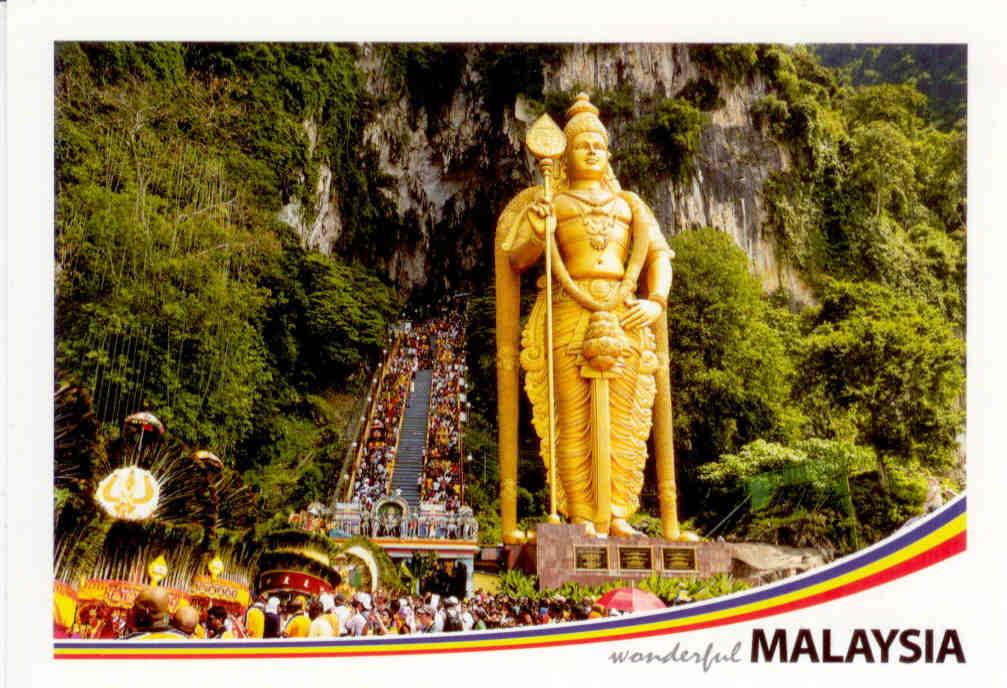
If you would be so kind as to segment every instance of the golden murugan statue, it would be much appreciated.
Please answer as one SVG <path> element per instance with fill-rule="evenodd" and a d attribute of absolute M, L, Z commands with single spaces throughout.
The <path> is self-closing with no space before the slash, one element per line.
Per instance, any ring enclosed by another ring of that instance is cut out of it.
<path fill-rule="evenodd" d="M 666 307 L 672 279 L 672 253 L 650 208 L 635 194 L 621 190 L 609 163 L 608 134 L 588 96 L 581 93 L 567 113 L 568 121 L 563 131 L 545 114 L 529 130 L 527 144 L 540 163 L 544 184 L 526 189 L 509 202 L 497 222 L 495 247 L 498 398 L 502 528 L 505 543 L 519 543 L 531 536 L 517 528 L 518 364 L 525 370 L 525 388 L 533 407 L 533 424 L 539 437 L 551 489 L 550 522 L 560 522 L 558 512 L 597 535 L 631 536 L 638 533 L 627 522 L 638 508 L 649 436 L 653 425 L 663 536 L 679 539 L 674 471 Z M 520 339 L 520 274 L 544 256 L 545 276 L 539 280 L 539 294 Z"/>

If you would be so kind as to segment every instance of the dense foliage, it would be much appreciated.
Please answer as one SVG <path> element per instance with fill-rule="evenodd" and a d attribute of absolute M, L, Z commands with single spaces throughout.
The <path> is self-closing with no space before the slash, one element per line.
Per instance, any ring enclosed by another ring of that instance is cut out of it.
<path fill-rule="evenodd" d="M 926 115 L 926 98 L 910 84 L 845 87 L 835 73 L 824 68 L 805 50 L 786 51 L 771 46 L 760 49 L 760 63 L 773 89 L 753 106 L 753 114 L 769 134 L 796 150 L 796 166 L 769 179 L 763 191 L 769 203 L 772 229 L 783 258 L 798 268 L 812 284 L 824 276 L 879 282 L 936 306 L 961 329 L 964 325 L 965 283 L 965 130 L 941 131 Z"/>
<path fill-rule="evenodd" d="M 823 290 L 821 304 L 804 315 L 807 334 L 801 344 L 801 383 L 797 391 L 816 433 L 839 436 L 874 447 L 882 460 L 889 458 L 903 464 L 921 464 L 937 471 L 951 466 L 957 457 L 957 435 L 963 424 L 963 412 L 958 403 L 964 387 L 964 345 L 941 314 L 928 304 L 898 294 L 879 284 L 829 281 Z"/>
<path fill-rule="evenodd" d="M 711 228 L 688 231 L 673 238 L 675 276 L 669 302 L 669 328 L 671 332 L 672 385 L 677 464 L 683 493 L 681 501 L 687 514 L 696 509 L 699 490 L 694 484 L 696 467 L 757 438 L 786 439 L 794 436 L 801 416 L 789 403 L 794 363 L 787 353 L 785 322 L 790 314 L 765 298 L 758 280 L 750 271 L 746 255 L 727 234 Z"/>
<path fill-rule="evenodd" d="M 696 518 L 701 531 L 794 545 L 811 544 L 839 553 L 887 532 L 879 520 L 891 526 L 893 518 L 882 513 L 914 516 L 922 510 L 928 476 L 944 476 L 959 460 L 958 433 L 962 430 L 963 344 L 952 323 L 935 307 L 878 283 L 822 280 L 820 303 L 798 315 L 789 311 L 776 296 L 764 296 L 741 250 L 722 232 L 701 228 L 674 237 L 676 274 L 670 312 L 676 453 L 682 513 Z M 736 512 L 751 496 L 745 483 L 759 471 L 780 470 L 807 459 L 797 483 L 784 485 L 768 510 L 756 515 L 750 505 Z M 841 501 L 834 487 L 839 475 L 832 468 L 825 486 L 806 470 L 815 461 L 824 467 L 853 463 L 861 468 L 843 474 Z M 850 488 L 847 479 L 868 473 L 877 494 Z M 898 489 L 885 479 L 894 472 L 899 486 L 912 482 L 914 489 Z M 860 510 L 868 526 L 859 527 L 855 514 Z"/>
<path fill-rule="evenodd" d="M 945 128 L 955 126 L 965 118 L 967 109 L 966 48 L 965 44 L 951 45 L 925 44 L 900 45 L 857 44 L 823 44 L 813 46 L 813 50 L 826 66 L 838 68 L 855 85 L 900 84 L 909 83 L 929 98 L 929 109 L 935 120 Z"/>
<path fill-rule="evenodd" d="M 557 596 L 577 602 L 591 601 L 595 602 L 606 593 L 616 588 L 634 587 L 652 593 L 669 606 L 708 599 L 745 590 L 749 585 L 726 574 L 719 574 L 705 578 L 663 577 L 655 573 L 647 578 L 631 582 L 615 580 L 599 585 L 587 585 L 568 582 L 555 589 L 538 590 L 538 577 L 525 574 L 519 570 L 509 570 L 499 576 L 499 592 L 513 598 L 534 601 L 547 601 Z"/>
<path fill-rule="evenodd" d="M 57 58 L 57 362 L 63 373 L 91 389 L 97 417 L 113 437 L 124 415 L 143 408 L 155 412 L 176 436 L 193 445 L 210 447 L 257 486 L 266 513 L 327 495 L 345 450 L 347 418 L 354 412 L 350 389 L 381 346 L 397 297 L 369 268 L 305 250 L 293 232 L 273 219 L 282 203 L 308 198 L 320 163 L 339 170 L 340 197 L 347 198 L 364 183 L 356 139 L 363 106 L 352 50 L 337 46 L 125 44 L 61 44 Z M 343 217 L 351 234 L 374 229 L 358 215 L 368 204 L 356 203 Z"/>

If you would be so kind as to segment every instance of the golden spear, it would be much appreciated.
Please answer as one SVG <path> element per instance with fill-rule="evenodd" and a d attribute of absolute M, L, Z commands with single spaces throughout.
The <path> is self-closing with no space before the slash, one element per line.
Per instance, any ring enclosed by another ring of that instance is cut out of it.
<path fill-rule="evenodd" d="M 553 354 L 552 291 L 552 267 L 551 263 L 552 243 L 556 226 L 555 213 L 550 213 L 546 219 L 545 244 L 544 248 L 545 260 L 546 338 L 546 355 L 548 386 L 548 430 L 547 443 L 549 455 L 550 512 L 548 518 L 549 523 L 560 523 L 560 518 L 557 512 L 557 460 L 555 454 L 555 415 L 554 400 L 555 396 Z M 530 152 L 537 158 L 543 177 L 543 191 L 544 201 L 551 205 L 553 201 L 553 182 L 555 160 L 565 152 L 566 140 L 564 133 L 548 114 L 543 114 L 530 126 L 526 139 L 526 144 Z"/>

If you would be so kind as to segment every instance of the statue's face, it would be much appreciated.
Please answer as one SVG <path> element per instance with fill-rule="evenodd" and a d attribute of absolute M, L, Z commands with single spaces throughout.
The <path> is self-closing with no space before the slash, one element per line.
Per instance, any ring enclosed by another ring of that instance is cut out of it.
<path fill-rule="evenodd" d="M 573 179 L 602 179 L 608 166 L 609 158 L 608 147 L 603 136 L 594 132 L 584 132 L 575 137 L 568 148 L 567 163 L 567 175 Z"/>

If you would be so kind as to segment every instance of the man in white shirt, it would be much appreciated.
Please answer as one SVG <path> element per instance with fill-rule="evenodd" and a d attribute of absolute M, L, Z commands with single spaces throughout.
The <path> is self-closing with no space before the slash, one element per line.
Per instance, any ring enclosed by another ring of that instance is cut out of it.
<path fill-rule="evenodd" d="M 335 598 L 335 607 L 333 612 L 338 619 L 342 635 L 347 635 L 348 631 L 347 626 L 349 621 L 353 614 L 353 610 L 347 605 L 342 595 L 337 595 Z"/>
<path fill-rule="evenodd" d="M 462 631 L 468 631 L 474 627 L 475 620 L 468 608 L 468 604 L 464 602 L 461 605 L 461 611 Z"/>
<path fill-rule="evenodd" d="M 439 605 L 438 605 L 435 612 L 434 621 L 434 631 L 439 633 L 444 631 L 445 613 L 443 608 Z"/>
<path fill-rule="evenodd" d="M 364 605 L 359 599 L 355 599 L 352 603 L 353 609 L 353 614 L 344 627 L 347 635 L 354 637 L 359 637 L 363 635 L 366 628 L 367 622 L 366 618 L 363 613 Z"/>

